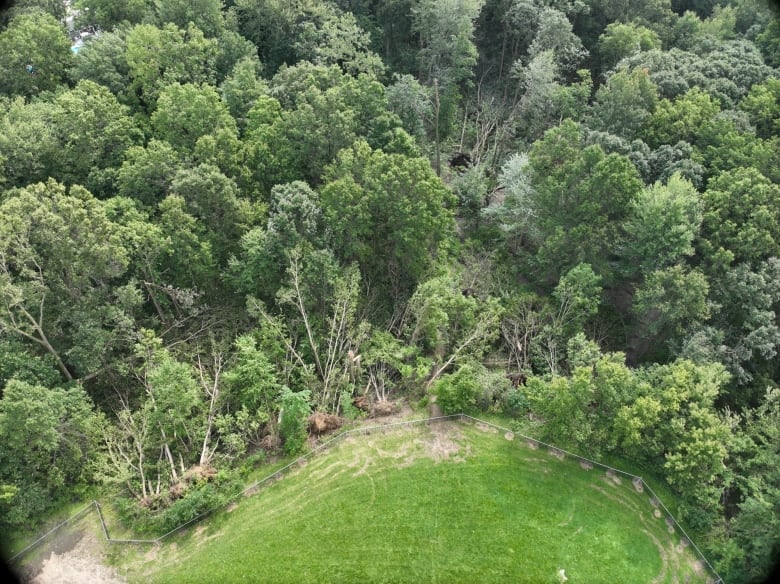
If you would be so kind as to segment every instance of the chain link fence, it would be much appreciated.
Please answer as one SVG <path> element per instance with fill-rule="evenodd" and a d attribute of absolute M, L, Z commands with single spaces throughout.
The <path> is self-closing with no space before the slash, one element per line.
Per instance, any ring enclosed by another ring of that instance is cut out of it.
<path fill-rule="evenodd" d="M 200 521 L 211 514 L 227 507 L 240 498 L 256 492 L 268 485 L 284 477 L 289 471 L 301 467 L 310 459 L 336 445 L 349 436 L 363 436 L 378 432 L 385 432 L 400 428 L 449 421 L 457 421 L 482 424 L 526 442 L 530 446 L 536 448 L 546 448 L 549 454 L 558 458 L 568 457 L 578 461 L 585 468 L 602 468 L 609 475 L 625 477 L 630 480 L 638 492 L 646 492 L 650 495 L 652 505 L 664 512 L 666 523 L 680 534 L 685 545 L 690 545 L 712 576 L 714 584 L 724 584 L 722 579 L 665 505 L 641 476 L 635 475 L 568 451 L 528 436 L 520 434 L 510 429 L 462 413 L 363 427 L 346 430 L 319 444 L 306 453 L 279 469 L 256 481 L 220 505 L 197 516 L 162 535 L 153 539 L 122 539 L 112 538 L 99 503 L 95 500 L 73 515 L 48 531 L 8 560 L 11 565 L 19 562 L 24 556 L 63 529 L 94 511 L 98 518 L 106 541 L 112 544 L 156 545 L 178 532 Z"/>

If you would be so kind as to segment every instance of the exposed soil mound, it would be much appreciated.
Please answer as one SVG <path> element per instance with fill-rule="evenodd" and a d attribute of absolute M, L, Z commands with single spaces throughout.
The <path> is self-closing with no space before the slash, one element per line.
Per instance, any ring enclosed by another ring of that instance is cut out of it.
<path fill-rule="evenodd" d="M 380 401 L 373 404 L 370 413 L 371 417 L 382 417 L 391 415 L 396 412 L 396 407 L 394 403 L 387 401 Z"/>
<path fill-rule="evenodd" d="M 310 434 L 320 435 L 334 430 L 339 428 L 343 425 L 344 420 L 338 416 L 321 412 L 316 412 L 308 418 L 308 426 Z"/>

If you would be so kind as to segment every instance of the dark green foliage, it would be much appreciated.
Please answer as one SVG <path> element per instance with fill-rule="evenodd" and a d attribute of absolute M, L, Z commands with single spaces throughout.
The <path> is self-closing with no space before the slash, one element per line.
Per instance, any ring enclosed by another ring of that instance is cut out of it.
<path fill-rule="evenodd" d="M 478 380 L 478 374 L 479 366 L 469 363 L 465 363 L 458 368 L 456 372 L 442 377 L 434 386 L 432 391 L 437 398 L 436 402 L 445 414 L 466 413 L 473 411 L 477 402 L 477 398 L 481 389 Z"/>
<path fill-rule="evenodd" d="M 307 435 L 307 419 L 310 412 L 309 400 L 310 394 L 307 390 L 295 393 L 284 387 L 280 398 L 279 433 L 284 442 L 285 452 L 289 454 L 298 454 L 305 448 Z"/>

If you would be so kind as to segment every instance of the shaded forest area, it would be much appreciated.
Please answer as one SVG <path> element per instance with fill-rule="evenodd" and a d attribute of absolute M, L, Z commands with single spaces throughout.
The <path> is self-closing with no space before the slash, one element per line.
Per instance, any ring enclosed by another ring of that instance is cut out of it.
<path fill-rule="evenodd" d="M 308 415 L 315 411 L 350 418 L 390 411 L 402 399 L 422 405 L 434 395 L 445 412 L 486 411 L 507 415 L 536 435 L 589 456 L 621 456 L 665 481 L 680 499 L 676 511 L 727 582 L 761 582 L 780 554 L 780 323 L 780 20 L 761 0 L 81 0 L 21 0 L 0 16 L 0 522 L 4 531 L 29 527 L 59 504 L 100 487 L 122 489 L 121 512 L 136 528 L 152 531 L 177 525 L 235 492 L 245 471 L 270 453 L 306 449 Z"/>

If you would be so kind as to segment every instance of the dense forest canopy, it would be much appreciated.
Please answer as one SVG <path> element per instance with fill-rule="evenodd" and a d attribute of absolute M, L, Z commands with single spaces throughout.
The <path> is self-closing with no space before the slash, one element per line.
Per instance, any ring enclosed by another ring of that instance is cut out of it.
<path fill-rule="evenodd" d="M 780 19 L 762 0 L 451 0 L 21 0 L 0 17 L 0 525 L 8 529 L 31 525 L 54 505 L 97 485 L 122 487 L 124 515 L 150 530 L 195 515 L 238 479 L 246 456 L 279 449 L 291 454 L 306 447 L 306 419 L 313 410 L 350 417 L 435 395 L 445 412 L 487 410 L 532 423 L 537 436 L 592 456 L 610 454 L 630 460 L 668 483 L 680 498 L 678 511 L 727 582 L 760 582 L 780 553 Z"/>

